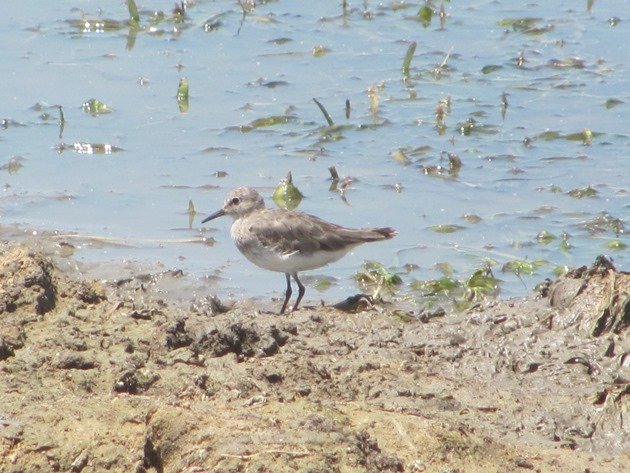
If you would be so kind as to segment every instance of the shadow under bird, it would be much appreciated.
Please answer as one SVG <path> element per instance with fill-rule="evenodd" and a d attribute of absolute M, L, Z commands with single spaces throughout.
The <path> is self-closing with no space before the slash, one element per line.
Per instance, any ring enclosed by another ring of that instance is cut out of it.
<path fill-rule="evenodd" d="M 295 211 L 266 208 L 263 197 L 255 190 L 247 187 L 241 187 L 230 191 L 221 209 L 204 219 L 202 224 L 225 215 L 231 216 L 234 220 L 231 227 L 231 236 L 240 252 L 250 261 L 261 268 L 285 274 L 287 285 L 284 301 L 280 313 L 284 313 L 292 294 L 291 277 L 296 281 L 299 293 L 292 310 L 296 311 L 305 293 L 305 288 L 298 277 L 298 272 L 318 268 L 338 260 L 355 247 L 363 243 L 391 239 L 398 233 L 390 227 L 353 229 L 327 222 L 315 216 Z"/>

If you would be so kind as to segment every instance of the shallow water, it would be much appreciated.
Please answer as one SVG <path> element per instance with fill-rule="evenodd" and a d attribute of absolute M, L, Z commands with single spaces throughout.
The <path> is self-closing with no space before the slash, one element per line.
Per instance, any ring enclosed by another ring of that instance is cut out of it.
<path fill-rule="evenodd" d="M 54 232 L 106 239 L 64 238 L 80 248 L 74 255 L 86 262 L 134 262 L 151 267 L 180 268 L 195 278 L 221 277 L 213 289 L 221 295 L 280 296 L 285 278 L 255 269 L 237 251 L 229 239 L 229 220 L 217 220 L 205 228 L 199 224 L 205 215 L 219 208 L 228 189 L 242 185 L 256 186 L 267 198 L 289 170 L 305 197 L 300 209 L 349 226 L 393 226 L 400 232 L 395 240 L 363 247 L 336 264 L 309 274 L 340 279 L 322 298 L 335 299 L 356 291 L 351 280 L 365 259 L 373 259 L 402 272 L 403 282 L 440 277 L 435 263 L 449 263 L 462 279 L 491 259 L 504 296 L 524 294 L 557 267 L 590 264 L 599 253 L 610 254 L 620 269 L 629 269 L 629 252 L 605 246 L 615 239 L 628 246 L 628 235 L 619 232 L 630 208 L 628 170 L 630 90 L 627 47 L 630 29 L 624 1 L 567 1 L 518 4 L 509 1 L 433 2 L 436 12 L 443 8 L 446 15 L 442 25 L 437 13 L 426 27 L 416 17 L 423 2 L 396 9 L 394 3 L 351 2 L 345 13 L 337 2 L 269 2 L 243 16 L 238 2 L 195 2 L 182 21 L 155 21 L 154 13 L 164 2 L 141 3 L 141 25 L 133 39 L 123 3 L 96 6 L 90 2 L 34 2 L 6 7 L 0 25 L 3 85 L 0 89 L 0 164 L 4 187 L 0 199 L 0 224 L 17 227 L 26 234 Z M 356 179 L 345 192 L 349 205 L 330 189 L 328 166 Z M 82 154 L 67 148 L 59 152 L 60 143 L 108 144 L 123 150 L 109 154 Z M 511 260 L 546 261 L 530 276 L 500 271 Z M 240 127 L 257 119 L 287 114 L 287 123 L 244 132 Z M 92 97 L 107 103 L 114 112 L 95 116 L 84 112 L 81 105 Z M 181 112 L 176 98 L 179 79 L 186 76 L 190 84 L 189 109 Z M 401 67 L 410 42 L 418 42 L 407 79 L 403 80 Z M 312 97 L 323 103 L 340 129 L 330 129 Z M 448 173 L 447 152 L 456 154 L 463 164 L 458 173 Z M 442 130 L 436 125 L 436 106 L 448 97 Z M 453 233 L 437 233 L 431 228 L 445 223 L 465 227 Z M 93 20 L 121 21 L 117 28 L 98 30 Z M 569 191 L 591 187 L 597 196 L 576 198 Z M 188 200 L 199 212 L 189 229 Z M 545 245 L 536 236 L 544 230 L 556 237 Z M 371 108 L 369 88 L 376 90 L 379 106 Z M 444 166 L 439 175 L 424 172 L 426 167 Z M 409 161 L 403 163 L 392 156 L 402 149 Z M 343 115 L 346 98 L 352 106 L 349 120 Z M 314 302 L 320 296 L 311 288 L 306 297 Z M 214 247 L 200 243 L 206 237 L 215 237 Z M 411 274 L 403 273 L 404 265 L 418 265 Z M 312 54 L 319 45 L 328 50 L 322 56 Z M 504 20 L 530 18 L 520 24 Z"/>

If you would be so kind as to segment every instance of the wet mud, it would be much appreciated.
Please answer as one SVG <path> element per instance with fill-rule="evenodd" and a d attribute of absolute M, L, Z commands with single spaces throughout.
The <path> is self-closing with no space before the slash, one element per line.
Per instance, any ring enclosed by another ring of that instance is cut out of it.
<path fill-rule="evenodd" d="M 54 252 L 28 245 L 4 243 L 0 247 L 0 462 L 2 472 L 45 471 L 82 472 L 279 472 L 511 472 L 622 472 L 630 462 L 630 274 L 617 271 L 605 257 L 545 285 L 541 293 L 515 300 L 489 300 L 468 311 L 424 320 L 397 304 L 380 304 L 351 313 L 328 307 L 306 307 L 293 314 L 280 316 L 253 302 L 242 301 L 229 308 L 210 295 L 178 304 L 154 283 L 157 279 L 186 277 L 174 272 L 101 282 L 66 269 Z"/>

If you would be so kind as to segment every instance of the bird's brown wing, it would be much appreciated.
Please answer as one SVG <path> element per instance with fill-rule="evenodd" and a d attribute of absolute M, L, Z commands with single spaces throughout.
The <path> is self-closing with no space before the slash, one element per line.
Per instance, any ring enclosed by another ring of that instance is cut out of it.
<path fill-rule="evenodd" d="M 362 243 L 392 238 L 397 232 L 389 228 L 361 229 L 350 229 L 323 220 L 317 217 L 299 212 L 290 212 L 273 209 L 269 209 L 259 214 L 265 218 L 248 222 L 252 234 L 255 234 L 259 244 L 265 247 L 274 249 L 284 254 L 289 254 L 297 252 L 308 255 L 320 250 L 327 251 L 336 251 L 350 248 Z"/>

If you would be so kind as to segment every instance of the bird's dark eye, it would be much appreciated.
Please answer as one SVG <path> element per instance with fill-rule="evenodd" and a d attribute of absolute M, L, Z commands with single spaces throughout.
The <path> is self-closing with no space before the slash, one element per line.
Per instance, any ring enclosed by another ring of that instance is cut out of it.
<path fill-rule="evenodd" d="M 231 200 L 231 204 L 236 205 L 238 205 L 240 201 L 241 200 L 237 197 L 235 197 Z"/>

